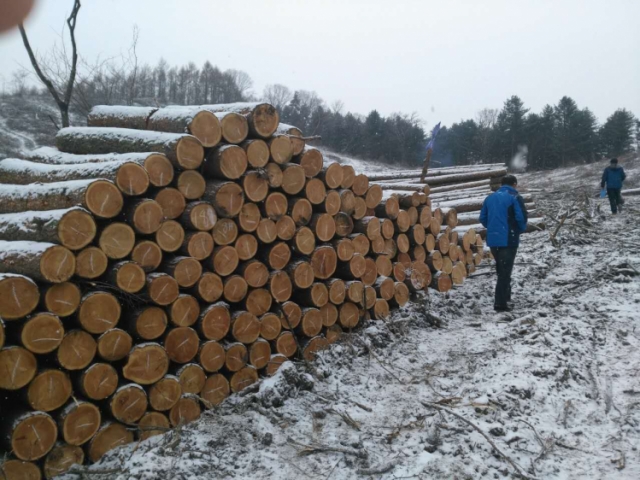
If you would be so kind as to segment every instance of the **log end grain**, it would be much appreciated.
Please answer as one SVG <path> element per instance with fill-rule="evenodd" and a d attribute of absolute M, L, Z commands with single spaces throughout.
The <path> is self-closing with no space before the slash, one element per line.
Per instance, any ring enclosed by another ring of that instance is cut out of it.
<path fill-rule="evenodd" d="M 108 225 L 101 233 L 99 239 L 99 248 L 105 253 L 108 258 L 115 259 L 122 259 L 129 255 L 133 249 L 135 244 L 135 232 L 130 226 L 125 223 L 116 222 Z"/>
<path fill-rule="evenodd" d="M 144 167 L 148 175 L 150 183 L 155 187 L 165 187 L 173 181 L 174 175 L 174 167 L 165 155 L 156 153 L 153 153 L 144 161 Z"/>
<path fill-rule="evenodd" d="M 83 248 L 91 243 L 95 237 L 97 232 L 97 225 L 92 215 L 84 209 L 73 209 L 65 213 L 59 221 L 57 227 L 57 233 L 61 244 L 71 250 L 78 250 Z"/>
<path fill-rule="evenodd" d="M 33 412 L 22 417 L 16 421 L 11 437 L 11 446 L 14 455 L 21 460 L 30 461 L 35 461 L 45 456 L 53 447 L 58 435 L 58 429 L 54 420 L 48 414 L 41 412 Z"/>
<path fill-rule="evenodd" d="M 149 189 L 150 182 L 148 174 L 144 168 L 136 163 L 130 162 L 124 164 L 118 168 L 114 181 L 116 185 L 123 194 L 130 196 L 136 196 L 144 194 Z"/>
<path fill-rule="evenodd" d="M 72 386 L 70 378 L 65 372 L 58 370 L 45 370 L 37 375 L 29 385 L 27 392 L 27 397 L 29 405 L 33 410 L 38 411 L 50 412 L 59 408 L 64 405 L 71 396 L 72 392 Z"/>
<path fill-rule="evenodd" d="M 75 272 L 76 266 L 76 259 L 73 253 L 68 249 L 64 247 L 56 245 L 49 248 L 42 254 L 40 261 L 40 271 L 44 279 L 52 283 L 60 283 L 65 282 L 71 278 Z"/>
<path fill-rule="evenodd" d="M 122 371 L 124 378 L 142 385 L 149 385 L 158 381 L 167 373 L 169 365 L 169 358 L 166 350 L 158 344 L 142 344 L 133 348 Z"/>
<path fill-rule="evenodd" d="M 181 168 L 187 170 L 193 170 L 199 168 L 204 159 L 204 148 L 197 138 L 189 136 L 183 136 L 178 142 L 176 149 L 176 159 Z"/>
<path fill-rule="evenodd" d="M 99 180 L 90 184 L 85 191 L 84 204 L 89 211 L 98 217 L 107 219 L 115 217 L 120 213 L 124 205 L 124 200 L 120 191 L 116 185 L 111 182 L 104 180 Z"/>
<path fill-rule="evenodd" d="M 114 328 L 102 334 L 99 338 L 97 342 L 98 353 L 100 357 L 109 362 L 115 362 L 124 359 L 130 351 L 133 345 L 133 339 L 128 333 L 120 329 L 116 329 Z"/>
<path fill-rule="evenodd" d="M 64 336 L 64 327 L 58 316 L 48 313 L 40 313 L 31 317 L 24 324 L 21 331 L 20 338 L 22 345 L 34 354 L 43 354 L 50 353 L 56 349 L 62 341 Z"/>
<path fill-rule="evenodd" d="M 24 317 L 33 311 L 38 305 L 40 298 L 40 294 L 37 286 L 35 282 L 27 277 L 19 275 L 0 275 L 0 298 L 2 298 L 2 302 L 0 302 L 0 318 L 6 321 L 19 319 Z"/>

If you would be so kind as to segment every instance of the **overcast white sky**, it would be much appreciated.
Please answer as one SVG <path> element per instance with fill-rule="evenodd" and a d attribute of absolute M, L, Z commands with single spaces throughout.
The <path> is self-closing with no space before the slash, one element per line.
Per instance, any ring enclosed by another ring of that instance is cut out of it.
<path fill-rule="evenodd" d="M 129 48 L 134 23 L 141 29 L 138 49 L 140 60 L 154 64 L 163 56 L 170 64 L 202 63 L 207 59 L 222 69 L 242 69 L 252 76 L 258 94 L 268 83 L 282 83 L 293 89 L 314 90 L 329 103 L 341 99 L 348 110 L 365 114 L 375 107 L 384 115 L 398 111 L 418 114 L 429 128 L 440 119 L 446 124 L 472 117 L 483 107 L 500 107 L 507 97 L 517 93 L 534 112 L 568 94 L 582 107 L 589 106 L 602 123 L 616 108 L 625 107 L 640 117 L 640 0 L 224 0 L 84 0 L 78 19 L 78 41 L 81 55 L 89 59 L 117 55 Z M 37 6 L 25 25 L 34 46 L 45 52 L 57 38 L 73 0 L 37 0 Z M 29 65 L 18 31 L 0 35 L 0 74 L 7 80 L 18 65 Z"/>

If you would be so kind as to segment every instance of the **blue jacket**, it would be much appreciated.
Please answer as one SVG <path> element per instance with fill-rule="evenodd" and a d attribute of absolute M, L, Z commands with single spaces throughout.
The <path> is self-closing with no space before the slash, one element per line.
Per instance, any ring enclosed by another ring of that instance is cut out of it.
<path fill-rule="evenodd" d="M 486 242 L 489 247 L 518 247 L 520 234 L 526 230 L 527 224 L 527 212 L 522 198 L 514 188 L 504 185 L 497 191 L 485 199 L 480 215 L 480 221 L 487 229 Z"/>
<path fill-rule="evenodd" d="M 602 177 L 601 184 L 601 188 L 605 188 L 605 183 L 608 189 L 622 189 L 622 184 L 626 177 L 626 175 L 623 168 L 619 166 L 615 167 L 609 166 L 604 169 Z"/>

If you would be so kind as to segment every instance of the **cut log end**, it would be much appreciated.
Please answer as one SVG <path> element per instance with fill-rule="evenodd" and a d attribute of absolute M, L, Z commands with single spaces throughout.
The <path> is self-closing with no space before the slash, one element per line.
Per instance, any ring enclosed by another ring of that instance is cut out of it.
<path fill-rule="evenodd" d="M 142 385 L 149 385 L 158 381 L 167 373 L 169 365 L 169 358 L 164 348 L 156 344 L 143 344 L 133 348 L 122 371 L 124 378 Z"/>
<path fill-rule="evenodd" d="M 98 431 L 101 423 L 101 413 L 98 407 L 92 403 L 88 402 L 73 402 L 63 413 L 60 427 L 64 441 L 71 446 L 81 446 L 88 442 Z"/>
<path fill-rule="evenodd" d="M 64 336 L 64 326 L 57 316 L 47 313 L 41 313 L 33 316 L 23 325 L 20 337 L 21 342 L 23 346 L 33 353 L 38 354 L 43 354 L 50 353 L 56 349 L 62 341 Z"/>
<path fill-rule="evenodd" d="M 137 243 L 131 253 L 131 259 L 139 265 L 146 272 L 151 272 L 157 269 L 161 264 L 163 257 L 162 250 L 157 243 L 149 240 L 142 240 Z"/>
<path fill-rule="evenodd" d="M 122 259 L 129 255 L 133 249 L 135 244 L 135 232 L 130 226 L 124 223 L 111 223 L 103 230 L 99 238 L 99 247 L 109 259 Z"/>
<path fill-rule="evenodd" d="M 177 374 L 182 388 L 182 392 L 186 394 L 199 394 L 202 390 L 205 384 L 206 378 L 205 372 L 200 365 L 191 363 L 181 367 Z"/>
<path fill-rule="evenodd" d="M 97 230 L 96 223 L 92 215 L 82 209 L 73 209 L 62 216 L 57 225 L 57 233 L 61 244 L 71 250 L 78 250 L 83 248 L 90 244 L 96 236 Z"/>
<path fill-rule="evenodd" d="M 44 279 L 52 283 L 60 283 L 65 282 L 71 278 L 75 272 L 76 266 L 76 259 L 71 251 L 64 247 L 55 245 L 49 248 L 42 254 L 40 261 L 40 271 Z"/>
<path fill-rule="evenodd" d="M 39 303 L 40 295 L 37 285 L 30 279 L 26 277 L 18 275 L 4 275 L 0 274 L 0 298 L 2 298 L 2 302 L 0 302 L 0 318 L 6 321 L 19 319 L 24 317 L 33 311 Z"/>
<path fill-rule="evenodd" d="M 130 162 L 131 163 L 126 163 L 119 167 L 114 180 L 116 185 L 123 194 L 130 196 L 136 196 L 144 194 L 148 190 L 150 183 L 149 177 L 145 169 L 136 163 Z"/>
<path fill-rule="evenodd" d="M 100 357 L 109 362 L 115 362 L 124 359 L 130 351 L 133 345 L 133 339 L 128 333 L 120 329 L 111 329 L 100 336 L 97 342 L 98 353 Z"/>
<path fill-rule="evenodd" d="M 230 395 L 230 387 L 229 382 L 223 374 L 215 374 L 208 377 L 201 394 L 202 398 L 212 406 L 218 406 Z"/>
<path fill-rule="evenodd" d="M 255 367 L 251 366 L 246 366 L 239 371 L 233 374 L 229 383 L 230 383 L 231 390 L 235 393 L 239 392 L 246 388 L 258 380 L 258 373 Z"/>
<path fill-rule="evenodd" d="M 158 412 L 146 412 L 137 424 L 142 430 L 139 437 L 141 441 L 148 439 L 155 436 L 164 434 L 170 427 L 170 422 L 165 414 Z"/>
<path fill-rule="evenodd" d="M 203 196 L 206 189 L 206 182 L 203 176 L 198 172 L 194 170 L 188 170 L 179 174 L 177 181 L 177 190 L 185 199 L 190 201 L 198 199 Z M 179 205 L 181 205 L 181 201 Z"/>
<path fill-rule="evenodd" d="M 165 187 L 173 181 L 174 175 L 174 168 L 170 161 L 163 154 L 152 154 L 144 161 L 144 167 L 148 175 L 150 183 L 155 187 Z"/>
<path fill-rule="evenodd" d="M 101 334 L 116 326 L 120 318 L 121 312 L 121 307 L 117 298 L 112 294 L 105 292 L 92 292 L 83 297 L 78 313 L 78 321 L 87 332 L 94 334 Z"/>
<path fill-rule="evenodd" d="M 36 376 L 30 384 L 27 390 L 27 396 L 30 407 L 34 410 L 39 411 L 50 412 L 63 406 L 71 396 L 72 392 L 72 385 L 69 377 L 65 372 L 58 370 L 45 370 Z"/>
<path fill-rule="evenodd" d="M 85 195 L 84 204 L 92 213 L 98 217 L 108 219 L 117 216 L 122 210 L 124 203 L 123 197 L 117 186 L 111 182 L 100 180 L 92 183 L 86 188 Z"/>
<path fill-rule="evenodd" d="M 58 429 L 54 420 L 48 414 L 41 412 L 35 412 L 25 415 L 16 421 L 11 438 L 11 447 L 14 455 L 21 460 L 28 461 L 35 461 L 45 456 L 54 446 L 58 433 Z"/>
<path fill-rule="evenodd" d="M 117 447 L 133 442 L 134 438 L 133 432 L 127 429 L 124 425 L 117 423 L 108 423 L 102 427 L 89 443 L 88 452 L 89 460 L 96 463 L 105 453 Z"/>
<path fill-rule="evenodd" d="M 41 480 L 42 477 L 40 469 L 36 463 L 29 462 L 13 459 L 7 459 L 0 466 L 0 479 L 5 480 Z"/>
<path fill-rule="evenodd" d="M 166 376 L 151 387 L 149 391 L 149 403 L 152 409 L 161 412 L 170 410 L 179 400 L 182 394 L 182 388 L 179 379 L 174 376 Z"/>
<path fill-rule="evenodd" d="M 91 362 L 95 356 L 97 349 L 97 344 L 93 337 L 87 332 L 80 330 L 72 330 L 66 334 L 57 351 L 57 361 L 62 367 L 68 370 L 81 370 L 87 367 Z"/>
<path fill-rule="evenodd" d="M 215 373 L 224 367 L 226 356 L 224 348 L 221 344 L 216 341 L 209 341 L 202 344 L 198 356 L 199 362 L 206 372 Z"/>
<path fill-rule="evenodd" d="M 204 149 L 201 143 L 194 137 L 184 136 L 178 142 L 176 149 L 176 158 L 177 162 L 182 169 L 189 170 L 197 169 L 202 164 L 204 157 Z"/>
<path fill-rule="evenodd" d="M 168 321 L 167 316 L 164 310 L 158 307 L 147 307 L 139 313 L 137 315 L 133 322 L 133 331 L 136 336 L 144 340 L 154 340 L 160 337 L 166 330 Z"/>
<path fill-rule="evenodd" d="M 170 411 L 169 418 L 171 425 L 175 427 L 187 424 L 196 420 L 201 416 L 201 407 L 198 399 L 188 395 L 182 397 Z"/>
<path fill-rule="evenodd" d="M 104 400 L 113 394 L 117 388 L 119 379 L 116 370 L 110 364 L 102 363 L 96 363 L 87 368 L 81 375 L 79 383 L 81 392 L 89 399 L 97 401 Z"/>
<path fill-rule="evenodd" d="M 66 473 L 75 465 L 82 465 L 85 460 L 85 455 L 84 451 L 81 447 L 67 444 L 61 444 L 55 446 L 47 456 L 44 463 L 43 472 L 46 479 L 50 480 Z M 40 474 L 38 470 L 38 475 L 32 480 L 40 480 Z M 18 477 L 27 480 L 31 480 L 31 477 Z M 11 476 L 6 479 L 11 480 Z"/>
<path fill-rule="evenodd" d="M 199 338 L 195 330 L 189 327 L 178 327 L 170 330 L 165 338 L 164 345 L 166 353 L 170 360 L 176 363 L 183 364 L 188 363 L 196 357 L 199 347 Z"/>

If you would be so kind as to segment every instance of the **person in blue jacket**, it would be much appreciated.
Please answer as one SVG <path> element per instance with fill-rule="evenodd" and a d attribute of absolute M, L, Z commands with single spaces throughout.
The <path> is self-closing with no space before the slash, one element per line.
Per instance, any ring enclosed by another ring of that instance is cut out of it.
<path fill-rule="evenodd" d="M 502 178 L 502 187 L 486 198 L 483 204 L 479 220 L 487 228 L 486 243 L 490 248 L 496 262 L 497 278 L 495 293 L 494 310 L 499 311 L 512 311 L 507 302 L 511 301 L 511 276 L 518 247 L 520 234 L 526 230 L 528 217 L 523 198 L 519 194 L 517 190 L 517 178 L 513 175 L 508 175 Z"/>
<path fill-rule="evenodd" d="M 621 194 L 622 184 L 626 177 L 623 167 L 619 166 L 617 158 L 612 158 L 609 166 L 605 168 L 602 177 L 601 184 L 601 188 L 604 189 L 606 184 L 607 193 L 610 203 L 612 214 L 617 214 L 621 209 L 622 204 L 624 203 Z"/>

